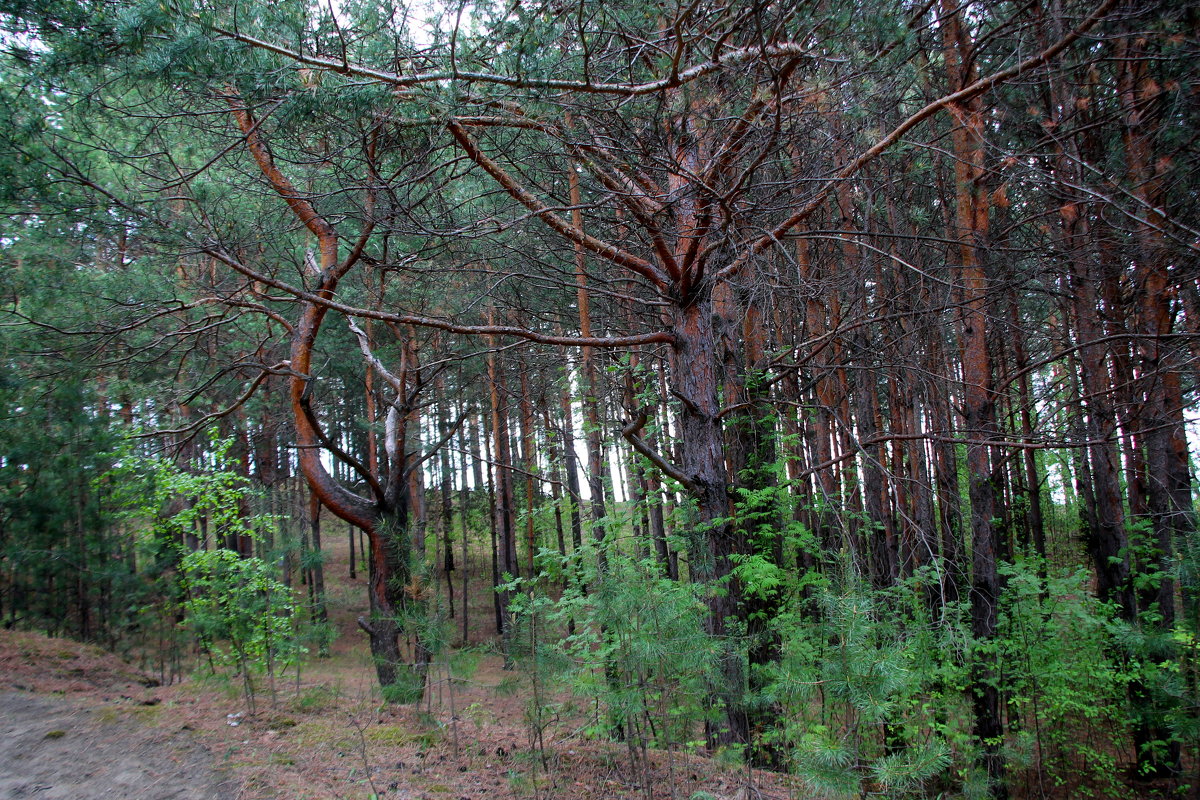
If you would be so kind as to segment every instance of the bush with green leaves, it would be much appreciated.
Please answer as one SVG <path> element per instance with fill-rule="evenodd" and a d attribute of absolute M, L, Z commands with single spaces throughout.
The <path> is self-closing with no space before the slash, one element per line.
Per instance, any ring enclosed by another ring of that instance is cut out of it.
<path fill-rule="evenodd" d="M 698 586 L 665 578 L 658 563 L 635 558 L 609 547 L 603 571 L 592 571 L 567 587 L 560 599 L 554 600 L 543 590 L 554 586 L 551 581 L 518 584 L 512 609 L 518 624 L 518 639 L 537 642 L 522 655 L 534 661 L 535 671 L 546 680 L 568 686 L 578 696 L 595 703 L 600 712 L 586 730 L 593 735 L 622 738 L 634 750 L 702 745 L 702 725 L 709 711 L 707 700 L 717 649 L 704 630 L 705 607 L 697 595 Z M 564 627 L 573 619 L 576 633 L 564 637 L 544 635 L 543 630 Z M 559 561 L 558 553 L 543 550 L 542 560 Z M 582 563 L 595 563 L 595 559 L 583 558 Z"/>
<path fill-rule="evenodd" d="M 1177 656 L 1171 688 L 1177 693 L 1173 713 L 1169 721 L 1174 734 L 1195 761 L 1200 753 L 1200 537 L 1194 536 L 1180 538 L 1172 572 L 1178 583 L 1182 600 L 1181 611 L 1171 634 Z"/>
<path fill-rule="evenodd" d="M 166 458 L 141 455 L 128 448 L 116 455 L 117 465 L 104 477 L 123 516 L 136 523 L 150 522 L 145 543 L 163 567 L 174 567 L 185 552 L 189 541 L 201 549 L 220 543 L 228 537 L 246 536 L 260 541 L 268 527 L 276 525 L 279 519 L 270 515 L 243 515 L 243 507 L 253 494 L 248 479 L 236 471 L 237 462 L 229 455 L 234 440 L 218 438 L 215 430 L 210 433 L 207 464 L 186 469 Z"/>
<path fill-rule="evenodd" d="M 1000 602 L 998 631 L 994 643 L 1004 667 L 1002 688 L 1008 700 L 1011 760 L 1015 779 L 1027 781 L 1033 793 L 1070 785 L 1075 796 L 1124 796 L 1128 790 L 1118 779 L 1117 757 L 1127 736 L 1122 714 L 1131 666 L 1115 656 L 1114 636 L 1121 627 L 1111 606 L 1100 602 L 1089 590 L 1090 576 L 1086 569 L 1050 570 L 1037 560 L 1024 558 L 999 567 L 1006 584 Z"/>

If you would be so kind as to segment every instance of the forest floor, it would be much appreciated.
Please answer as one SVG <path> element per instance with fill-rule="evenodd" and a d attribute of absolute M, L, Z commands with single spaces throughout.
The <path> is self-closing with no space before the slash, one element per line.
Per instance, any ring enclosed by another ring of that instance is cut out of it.
<path fill-rule="evenodd" d="M 388 705 L 381 703 L 364 637 L 354 623 L 367 604 L 363 573 L 350 580 L 345 539 L 327 550 L 326 574 L 331 618 L 339 633 L 328 658 L 308 657 L 300 673 L 280 680 L 273 695 L 261 689 L 252 714 L 237 682 L 190 679 L 162 687 L 142 672 L 95 647 L 26 633 L 0 632 L 0 799 L 31 797 L 251 800 L 385 800 L 522 800 L 529 798 L 684 800 L 781 800 L 794 796 L 796 788 L 786 776 L 730 765 L 693 753 L 649 750 L 644 756 L 621 744 L 588 738 L 589 706 L 564 696 L 544 722 L 540 744 L 530 723 L 530 675 L 521 669 L 506 670 L 493 645 L 493 609 L 485 577 L 472 569 L 468 637 L 446 657 L 457 667 L 452 681 L 444 663 L 432 670 L 426 697 L 419 705 Z"/>

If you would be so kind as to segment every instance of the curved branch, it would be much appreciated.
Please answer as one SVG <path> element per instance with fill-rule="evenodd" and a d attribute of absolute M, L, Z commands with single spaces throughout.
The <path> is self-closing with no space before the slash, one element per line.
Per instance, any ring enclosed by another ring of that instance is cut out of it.
<path fill-rule="evenodd" d="M 286 176 L 279 170 L 259 132 L 259 127 L 238 93 L 231 88 L 227 88 L 225 98 L 243 135 L 249 151 L 264 175 L 300 221 L 320 240 L 337 237 L 334 229 L 294 187 Z"/>
<path fill-rule="evenodd" d="M 647 415 L 644 410 L 639 412 L 636 418 L 623 426 L 621 434 L 631 444 L 636 451 L 645 457 L 666 476 L 671 478 L 679 483 L 691 493 L 698 494 L 698 486 L 681 471 L 669 463 L 656 451 L 637 435 L 647 422 Z"/>
<path fill-rule="evenodd" d="M 331 297 L 339 280 L 361 254 L 361 247 L 342 264 L 338 265 L 338 237 L 335 229 L 296 189 L 276 165 L 249 111 L 234 89 L 228 88 L 226 99 L 254 160 L 272 187 L 284 200 L 295 216 L 317 237 L 321 256 L 318 292 L 311 295 L 294 328 L 290 354 L 293 373 L 290 386 L 290 398 L 301 470 L 310 487 L 322 503 L 339 517 L 365 530 L 372 530 L 379 514 L 379 506 L 349 490 L 336 481 L 321 462 L 317 450 L 323 447 L 344 461 L 343 455 L 324 435 L 316 423 L 307 395 L 313 346 L 328 307 L 316 300 Z M 205 249 L 224 263 L 230 264 L 231 259 Z M 376 496 L 383 495 L 376 482 L 371 487 Z M 266 284 L 278 287 L 277 282 L 263 279 Z"/>
<path fill-rule="evenodd" d="M 596 238 L 565 221 L 531 193 L 519 184 L 494 161 L 481 151 L 477 144 L 458 120 L 452 118 L 446 125 L 470 158 L 487 172 L 510 195 L 528 208 L 545 223 L 565 238 L 618 265 L 626 268 L 648 279 L 660 290 L 666 290 L 669 280 L 652 262 L 624 251 L 609 243 Z"/>
<path fill-rule="evenodd" d="M 167 430 L 159 430 L 135 435 L 131 438 L 149 438 L 166 435 L 177 435 L 194 433 L 210 421 L 224 418 L 235 411 L 251 398 L 258 388 L 270 375 L 275 374 L 287 366 L 287 362 L 282 362 L 269 368 L 261 370 L 259 374 L 243 394 L 238 397 L 233 403 L 226 407 L 210 413 L 184 427 Z"/>
<path fill-rule="evenodd" d="M 307 397 L 302 397 L 301 405 L 308 423 L 319 442 L 320 446 L 352 469 L 367 482 L 378 502 L 383 502 L 385 497 L 383 488 L 362 462 L 343 450 L 325 434 L 318 421 Z"/>
<path fill-rule="evenodd" d="M 365 332 L 355 324 L 352 317 L 347 317 L 348 327 L 357 340 L 361 352 L 368 363 L 396 393 L 399 398 L 404 398 L 405 392 L 402 380 L 384 366 L 382 362 L 373 352 L 370 347 L 370 341 Z"/>

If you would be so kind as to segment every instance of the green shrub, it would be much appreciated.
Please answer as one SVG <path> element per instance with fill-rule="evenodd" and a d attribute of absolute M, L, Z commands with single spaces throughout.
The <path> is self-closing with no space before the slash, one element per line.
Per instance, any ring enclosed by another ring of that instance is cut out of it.
<path fill-rule="evenodd" d="M 266 673 L 271 682 L 272 693 L 276 674 L 294 663 L 304 651 L 295 641 L 295 607 L 290 589 L 274 578 L 272 566 L 256 558 L 241 558 L 233 550 L 220 550 L 190 552 L 181 563 L 182 580 L 185 591 L 185 624 L 194 634 L 215 667 L 234 667 L 242 677 L 246 700 L 253 711 L 256 691 L 253 680 L 254 672 Z"/>

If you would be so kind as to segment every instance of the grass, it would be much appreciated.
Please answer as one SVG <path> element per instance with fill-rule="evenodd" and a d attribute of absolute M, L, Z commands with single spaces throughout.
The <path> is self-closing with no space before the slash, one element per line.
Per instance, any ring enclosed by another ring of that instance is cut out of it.
<path fill-rule="evenodd" d="M 297 695 L 288 701 L 288 707 L 296 712 L 305 713 L 322 713 L 337 708 L 343 698 L 340 689 L 322 684 L 311 687 L 302 688 Z"/>
<path fill-rule="evenodd" d="M 393 747 L 402 747 L 410 745 L 416 745 L 426 748 L 430 748 L 441 742 L 443 737 L 439 730 L 421 731 L 412 731 L 396 725 L 384 725 L 368 729 L 364 734 L 365 739 L 371 742 Z"/>

